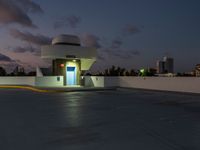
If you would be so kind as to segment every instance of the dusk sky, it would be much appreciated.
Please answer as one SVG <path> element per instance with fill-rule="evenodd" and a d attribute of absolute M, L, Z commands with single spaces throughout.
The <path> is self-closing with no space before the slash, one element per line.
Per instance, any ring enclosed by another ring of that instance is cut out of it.
<path fill-rule="evenodd" d="M 156 60 L 161 59 L 165 55 L 173 57 L 175 61 L 175 72 L 191 71 L 194 68 L 195 64 L 200 63 L 200 1 L 196 0 L 125 0 L 46 0 L 0 0 L 0 65 L 11 69 L 17 65 L 22 65 L 28 70 L 33 70 L 37 66 L 45 66 L 52 65 L 40 59 L 40 46 L 51 43 L 52 37 L 62 34 L 73 34 L 79 36 L 84 46 L 93 46 L 98 48 L 98 58 L 96 63 L 93 67 L 93 70 L 102 70 L 113 65 L 117 65 L 123 67 L 136 69 L 156 66 Z"/>

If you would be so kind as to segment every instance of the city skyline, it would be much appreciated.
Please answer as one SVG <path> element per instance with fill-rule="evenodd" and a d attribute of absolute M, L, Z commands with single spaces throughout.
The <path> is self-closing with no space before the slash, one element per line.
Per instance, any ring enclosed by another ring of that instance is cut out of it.
<path fill-rule="evenodd" d="M 189 2 L 185 0 L 173 2 L 172 0 L 159 2 L 155 0 L 151 1 L 143 0 L 126 0 L 122 2 L 118 0 L 109 1 L 86 0 L 88 1 L 68 0 L 61 0 L 57 3 L 52 0 L 47 1 L 32 0 L 34 1 L 24 0 L 0 0 L 0 39 L 0 58 L 1 64 L 7 68 L 11 68 L 18 64 L 23 66 L 27 69 L 33 70 L 37 66 L 45 66 L 49 65 L 40 58 L 40 46 L 50 43 L 52 38 L 60 34 L 73 34 L 80 37 L 83 45 L 97 47 L 99 56 L 97 62 L 92 69 L 101 70 L 112 65 L 118 65 L 123 67 L 137 69 L 147 67 L 156 67 L 156 61 L 163 56 L 168 55 L 175 59 L 175 72 L 191 71 L 198 63 L 200 51 L 199 36 L 199 28 L 200 22 L 199 17 L 200 11 L 198 8 L 200 2 L 194 0 Z"/>

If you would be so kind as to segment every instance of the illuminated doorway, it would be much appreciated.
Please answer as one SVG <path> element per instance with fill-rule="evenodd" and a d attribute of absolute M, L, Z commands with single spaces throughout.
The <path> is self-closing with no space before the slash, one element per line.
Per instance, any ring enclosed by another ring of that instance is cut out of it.
<path fill-rule="evenodd" d="M 66 75 L 67 81 L 67 85 L 76 85 L 76 67 L 68 66 L 66 70 L 67 70 Z"/>

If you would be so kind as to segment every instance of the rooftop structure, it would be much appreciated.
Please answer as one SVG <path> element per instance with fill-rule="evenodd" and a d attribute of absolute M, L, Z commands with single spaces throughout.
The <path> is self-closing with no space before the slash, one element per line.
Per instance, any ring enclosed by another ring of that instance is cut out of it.
<path fill-rule="evenodd" d="M 82 47 L 81 44 L 80 40 L 77 36 L 71 35 L 60 35 L 52 39 L 52 45 L 48 45 L 42 46 L 41 51 L 41 56 L 43 59 L 47 59 L 52 61 L 52 75 L 57 76 L 64 76 L 64 85 L 80 85 L 81 79 L 81 74 L 85 71 L 89 70 L 93 64 L 96 60 L 96 49 L 91 47 Z"/>
<path fill-rule="evenodd" d="M 81 43 L 79 38 L 77 36 L 71 35 L 60 35 L 58 36 L 54 38 L 53 37 L 52 44 L 53 45 L 58 45 L 62 44 L 67 45 L 75 45 L 80 46 L 81 44 L 79 43 Z"/>

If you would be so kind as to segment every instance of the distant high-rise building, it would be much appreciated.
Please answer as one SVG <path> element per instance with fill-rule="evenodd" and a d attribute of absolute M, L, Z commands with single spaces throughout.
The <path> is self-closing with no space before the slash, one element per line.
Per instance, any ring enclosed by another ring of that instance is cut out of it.
<path fill-rule="evenodd" d="M 165 57 L 164 56 L 163 61 L 158 60 L 156 65 L 157 67 L 157 72 L 158 74 L 167 73 L 174 73 L 174 59 L 173 58 Z"/>
<path fill-rule="evenodd" d="M 164 72 L 167 73 L 174 73 L 174 62 L 173 58 L 170 58 L 165 56 L 163 59 L 164 63 L 164 70 L 165 68 Z"/>
<path fill-rule="evenodd" d="M 158 60 L 156 65 L 157 69 L 157 73 L 159 74 L 164 73 L 164 62 L 159 60 Z"/>

